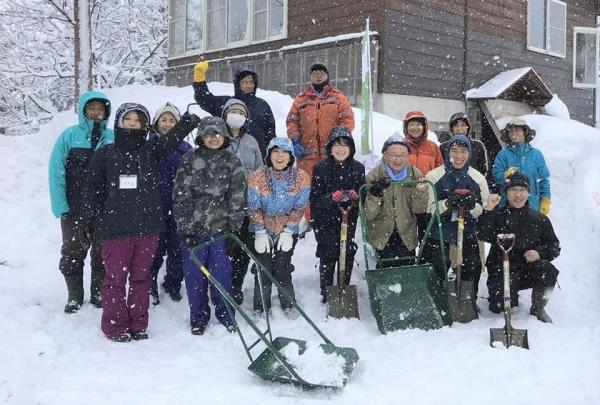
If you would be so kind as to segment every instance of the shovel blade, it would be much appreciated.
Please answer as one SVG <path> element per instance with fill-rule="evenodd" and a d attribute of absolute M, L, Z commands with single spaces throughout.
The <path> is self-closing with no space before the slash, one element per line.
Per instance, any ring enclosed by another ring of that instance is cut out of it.
<path fill-rule="evenodd" d="M 453 321 L 462 323 L 466 323 L 479 318 L 475 307 L 474 281 L 461 281 L 460 284 L 456 281 L 448 281 L 447 285 L 449 305 Z"/>
<path fill-rule="evenodd" d="M 345 318 L 359 318 L 357 294 L 357 289 L 356 285 L 347 285 L 343 286 L 337 285 L 333 286 L 327 287 L 326 293 L 327 299 L 327 316 L 338 319 Z"/>
<path fill-rule="evenodd" d="M 502 346 L 508 348 L 511 346 L 520 347 L 525 349 L 529 349 L 528 336 L 527 330 L 523 329 L 519 329 L 511 328 L 505 326 L 504 328 L 490 328 L 490 347 L 498 347 Z"/>

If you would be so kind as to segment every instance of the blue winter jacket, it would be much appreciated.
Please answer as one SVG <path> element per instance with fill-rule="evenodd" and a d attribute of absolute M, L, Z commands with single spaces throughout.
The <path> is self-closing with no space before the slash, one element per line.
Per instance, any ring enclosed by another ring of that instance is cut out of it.
<path fill-rule="evenodd" d="M 112 130 L 106 128 L 110 113 L 110 102 L 105 94 L 95 91 L 87 91 L 81 95 L 79 100 L 78 115 L 79 123 L 64 130 L 57 140 L 51 154 L 49 164 L 49 187 L 52 211 L 55 217 L 59 218 L 67 214 L 78 214 L 81 210 L 84 186 L 86 181 L 89 163 L 94 152 L 91 148 L 91 138 L 94 121 L 85 117 L 85 106 L 89 101 L 96 100 L 104 102 L 107 107 L 105 117 L 100 123 L 101 134 L 95 150 L 114 141 L 114 134 Z"/>
<path fill-rule="evenodd" d="M 503 185 L 505 184 L 504 172 L 511 167 L 515 167 L 521 172 L 527 175 L 530 181 L 530 193 L 528 203 L 530 208 L 539 211 L 540 202 L 542 198 L 551 198 L 550 185 L 550 174 L 541 151 L 533 147 L 529 143 L 513 145 L 509 144 L 504 149 L 500 151 L 496 157 L 493 168 L 493 177 L 496 183 L 500 186 L 501 192 L 501 206 L 506 205 L 506 197 Z"/>

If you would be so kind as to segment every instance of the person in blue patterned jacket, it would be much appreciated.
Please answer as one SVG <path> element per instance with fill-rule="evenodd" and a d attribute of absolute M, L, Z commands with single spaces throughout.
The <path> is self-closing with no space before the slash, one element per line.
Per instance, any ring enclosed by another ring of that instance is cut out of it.
<path fill-rule="evenodd" d="M 294 166 L 293 144 L 288 138 L 276 137 L 269 143 L 265 160 L 266 165 L 253 172 L 248 179 L 247 202 L 250 219 L 249 229 L 255 236 L 254 247 L 258 260 L 292 297 L 295 297 L 291 274 L 294 269 L 291 260 L 298 237 L 299 224 L 309 200 L 310 190 L 310 179 L 307 173 Z M 272 283 L 266 277 L 262 277 L 263 283 L 262 293 L 267 308 L 263 307 L 258 280 L 255 276 L 255 283 L 253 307 L 255 311 L 260 312 L 271 307 L 271 293 Z M 279 298 L 282 309 L 287 313 L 293 312 L 293 304 L 279 291 Z"/>
<path fill-rule="evenodd" d="M 86 209 L 83 205 L 83 192 L 88 172 L 88 167 L 95 150 L 114 141 L 114 132 L 106 127 L 111 110 L 109 99 L 102 92 L 88 91 L 82 94 L 79 100 L 78 115 L 79 123 L 64 130 L 57 140 L 51 154 L 49 164 L 49 187 L 52 211 L 55 217 L 61 219 L 62 244 L 59 268 L 65 278 L 68 294 L 67 304 L 63 310 L 67 313 L 73 313 L 78 311 L 83 303 L 84 294 L 83 279 L 84 260 L 91 246 L 91 276 L 90 303 L 98 308 L 102 307 L 100 289 L 104 276 L 104 267 L 102 263 L 100 241 L 93 236 L 95 229 L 88 229 L 84 232 L 79 232 L 83 224 L 78 219 L 82 211 Z M 88 234 L 88 240 L 84 241 L 79 237 L 83 234 Z"/>

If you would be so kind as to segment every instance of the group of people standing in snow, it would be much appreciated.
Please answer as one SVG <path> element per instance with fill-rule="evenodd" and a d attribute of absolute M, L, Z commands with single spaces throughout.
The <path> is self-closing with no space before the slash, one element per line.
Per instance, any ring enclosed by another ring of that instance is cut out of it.
<path fill-rule="evenodd" d="M 202 336 L 210 320 L 209 289 L 217 320 L 230 332 L 234 332 L 233 311 L 196 265 L 199 259 L 239 305 L 244 301 L 242 285 L 251 261 L 240 246 L 220 236 L 232 233 L 254 252 L 263 269 L 271 274 L 294 300 L 292 257 L 299 237 L 301 223 L 315 230 L 322 302 L 327 302 L 326 287 L 332 285 L 340 247 L 341 208 L 350 209 L 345 282 L 349 284 L 357 245 L 353 241 L 357 225 L 359 190 L 366 182 L 370 183 L 363 203 L 371 244 L 390 267 L 413 255 L 430 219 L 436 192 L 446 239 L 421 247 L 442 273 L 445 262 L 434 258 L 435 243 L 455 244 L 452 213 L 463 207 L 466 221 L 464 277 L 478 281 L 482 255 L 476 240 L 491 242 L 499 231 L 521 235 L 510 259 L 515 262 L 515 306 L 519 288 L 543 288 L 543 293 L 531 309 L 543 321 L 550 320 L 544 310 L 548 290 L 554 286 L 558 272 L 549 262 L 559 254 L 559 245 L 547 216 L 550 205 L 549 175 L 541 153 L 528 144 L 535 133 L 523 121 L 511 121 L 504 133 L 508 147 L 500 153 L 491 171 L 483 143 L 469 138 L 471 125 L 466 114 L 454 115 L 450 121 L 450 139 L 439 147 L 428 139 L 427 119 L 420 111 L 406 114 L 403 135 L 395 134 L 384 143 L 382 162 L 365 176 L 365 167 L 355 159 L 354 115 L 346 97 L 329 83 L 329 72 L 324 64 L 316 63 L 310 67 L 310 84 L 295 98 L 286 121 L 288 137 L 276 137 L 274 116 L 267 102 L 255 95 L 259 83 L 255 71 L 239 70 L 234 77 L 235 96 L 214 96 L 206 84 L 207 61 L 194 65 L 194 100 L 212 116 L 202 118 L 167 103 L 152 118 L 143 104 L 124 103 L 115 111 L 114 130 L 106 128 L 112 107 L 108 98 L 100 92 L 85 92 L 79 100 L 79 123 L 61 133 L 50 156 L 49 175 L 53 215 L 60 219 L 63 240 L 59 267 L 65 279 L 68 293 L 65 313 L 76 313 L 84 303 L 83 264 L 89 249 L 92 269 L 89 303 L 103 310 L 100 328 L 109 339 L 120 342 L 147 339 L 149 303 L 160 304 L 158 274 L 166 254 L 166 274 L 161 286 L 173 301 L 181 301 L 181 285 L 184 280 L 189 304 L 191 334 Z M 490 310 L 500 312 L 502 299 L 501 263 L 494 246 L 488 258 Z M 259 313 L 270 310 L 271 284 L 265 277 L 260 284 L 255 274 L 253 309 Z M 293 312 L 293 303 L 282 293 L 278 294 L 283 312 Z M 419 181 L 408 187 L 395 187 L 406 179 Z M 193 147 L 184 139 L 197 128 Z M 435 183 L 435 190 L 428 188 L 425 179 Z"/>

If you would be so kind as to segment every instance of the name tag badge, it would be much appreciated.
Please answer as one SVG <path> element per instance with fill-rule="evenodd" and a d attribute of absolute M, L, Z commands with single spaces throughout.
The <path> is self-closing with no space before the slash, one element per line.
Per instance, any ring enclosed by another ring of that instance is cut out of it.
<path fill-rule="evenodd" d="M 137 187 L 137 175 L 120 175 L 119 178 L 119 188 L 122 189 L 136 189 Z"/>

